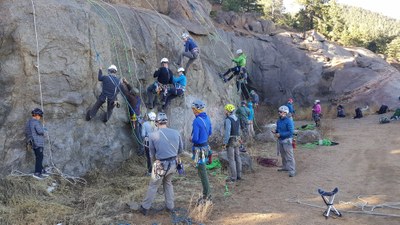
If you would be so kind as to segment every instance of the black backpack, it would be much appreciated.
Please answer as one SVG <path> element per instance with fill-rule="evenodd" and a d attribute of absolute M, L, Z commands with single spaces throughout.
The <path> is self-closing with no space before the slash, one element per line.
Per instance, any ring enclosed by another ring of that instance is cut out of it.
<path fill-rule="evenodd" d="M 381 105 L 380 109 L 378 109 L 380 110 L 376 112 L 379 114 L 383 114 L 387 112 L 388 110 L 388 106 L 386 105 Z"/>
<path fill-rule="evenodd" d="M 355 111 L 356 114 L 354 118 L 355 119 L 364 117 L 363 116 L 361 109 L 362 108 L 356 108 Z"/>

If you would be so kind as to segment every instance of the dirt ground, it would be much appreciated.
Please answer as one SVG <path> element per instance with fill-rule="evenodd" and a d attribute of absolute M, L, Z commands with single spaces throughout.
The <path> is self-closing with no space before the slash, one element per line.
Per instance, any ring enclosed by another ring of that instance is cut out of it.
<path fill-rule="evenodd" d="M 385 224 L 389 225 L 400 224 L 400 217 L 393 217 L 350 213 L 346 211 L 361 211 L 360 205 L 367 203 L 371 205 L 395 203 L 398 209 L 376 208 L 374 213 L 393 214 L 400 215 L 400 137 L 398 133 L 400 121 L 395 121 L 388 124 L 378 124 L 379 115 L 372 115 L 356 120 L 349 118 L 329 120 L 323 119 L 323 132 L 325 136 L 340 144 L 335 146 L 318 146 L 312 149 L 300 145 L 295 151 L 297 170 L 297 176 L 291 178 L 285 173 L 277 171 L 277 167 L 263 167 L 254 163 L 254 172 L 248 172 L 243 175 L 244 180 L 237 183 L 228 185 L 229 195 L 223 196 L 226 192 L 224 179 L 228 171 L 210 171 L 210 178 L 213 194 L 213 207 L 209 219 L 201 224 L 229 225 L 284 224 L 296 225 L 325 224 L 344 224 L 348 225 L 363 224 Z M 0 187 L 5 199 L 0 198 L 0 224 L 110 224 L 114 225 L 121 224 L 172 224 L 172 217 L 165 211 L 146 217 L 129 209 L 125 204 L 132 200 L 140 203 L 147 189 L 148 177 L 143 176 L 144 166 L 136 162 L 127 162 L 123 165 L 124 169 L 112 176 L 94 175 L 88 178 L 88 186 L 71 185 L 52 176 L 52 180 L 37 181 L 32 178 L 9 178 Z M 192 198 L 193 203 L 201 192 L 201 185 L 194 168 L 186 165 L 187 176 L 176 176 L 174 183 L 176 207 L 187 209 Z M 340 188 L 335 201 L 335 206 L 344 213 L 342 217 L 325 219 L 322 215 L 326 207 L 317 192 L 318 187 L 329 191 L 336 187 Z M 276 157 L 275 144 L 256 143 L 248 151 L 253 155 Z M 46 186 L 57 181 L 60 187 L 51 194 L 46 193 Z M 163 205 L 164 200 L 162 195 L 158 195 L 153 206 L 158 207 Z M 296 125 L 303 124 L 296 121 Z M 309 205 L 323 207 L 318 208 Z"/>
<path fill-rule="evenodd" d="M 372 115 L 361 119 L 356 120 L 349 118 L 324 121 L 333 127 L 329 135 L 335 141 L 340 143 L 335 146 L 319 146 L 315 149 L 308 149 L 300 147 L 295 151 L 297 167 L 297 176 L 292 178 L 281 172 L 277 172 L 275 168 L 264 168 L 258 167 L 255 173 L 245 176 L 246 180 L 237 185 L 234 196 L 224 201 L 215 203 L 218 210 L 213 214 L 211 224 L 323 224 L 400 224 L 400 218 L 376 216 L 343 212 L 342 218 L 330 218 L 326 220 L 322 215 L 324 209 L 316 208 L 304 204 L 290 203 L 296 200 L 314 205 L 325 206 L 317 192 L 318 187 L 330 191 L 336 187 L 340 188 L 334 204 L 342 211 L 361 210 L 348 203 L 363 203 L 358 198 L 365 200 L 370 204 L 380 204 L 390 202 L 400 202 L 400 137 L 397 132 L 399 130 L 400 122 L 396 121 L 388 124 L 381 124 L 377 122 L 380 116 Z M 400 214 L 399 210 L 395 211 L 386 209 L 377 209 L 373 211 L 388 214 Z"/>
<path fill-rule="evenodd" d="M 308 225 L 313 224 L 369 224 L 373 225 L 380 224 L 400 224 L 400 217 L 393 217 L 351 213 L 345 211 L 362 211 L 360 206 L 367 203 L 370 205 L 385 204 L 396 202 L 398 208 L 400 204 L 400 137 L 396 131 L 400 128 L 400 122 L 396 121 L 388 124 L 378 124 L 379 115 L 371 115 L 360 119 L 345 118 L 339 119 L 324 119 L 325 126 L 331 126 L 325 132 L 330 139 L 340 144 L 335 146 L 318 146 L 313 150 L 300 145 L 295 151 L 297 167 L 297 177 L 290 178 L 286 173 L 278 172 L 276 167 L 263 167 L 255 164 L 255 173 L 246 173 L 244 177 L 245 180 L 229 186 L 231 196 L 223 197 L 224 188 L 215 184 L 216 180 L 211 176 L 214 194 L 214 207 L 209 220 L 203 224 L 249 225 L 268 224 Z M 325 205 L 317 191 L 318 187 L 331 192 L 335 187 L 339 187 L 339 192 L 336 196 L 335 203 L 336 208 L 342 211 L 343 217 L 331 217 L 327 220 L 322 214 L 325 209 Z M 276 157 L 274 144 L 263 145 L 257 144 L 252 152 L 257 155 L 271 156 Z M 169 224 L 168 217 L 154 217 L 148 221 L 140 215 L 135 219 L 138 224 L 160 222 L 164 224 Z M 379 213 L 400 215 L 400 209 L 377 208 L 372 212 Z M 323 208 L 312 207 L 306 204 L 316 205 Z M 372 208 L 365 208 L 366 212 Z M 177 191 L 176 195 L 181 195 Z"/>

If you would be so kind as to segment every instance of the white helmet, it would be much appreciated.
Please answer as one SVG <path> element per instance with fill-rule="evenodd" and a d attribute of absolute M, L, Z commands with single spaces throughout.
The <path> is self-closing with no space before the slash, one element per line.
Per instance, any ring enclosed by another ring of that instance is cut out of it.
<path fill-rule="evenodd" d="M 109 71 L 113 71 L 117 72 L 117 67 L 115 65 L 111 65 L 108 69 Z"/>
<path fill-rule="evenodd" d="M 156 114 L 154 112 L 150 112 L 149 111 L 148 116 L 151 121 L 154 121 L 156 118 Z"/>
<path fill-rule="evenodd" d="M 320 100 L 315 100 L 315 104 L 320 103 Z"/>
<path fill-rule="evenodd" d="M 289 108 L 287 106 L 283 105 L 279 107 L 278 111 L 281 112 L 289 113 Z"/>
<path fill-rule="evenodd" d="M 160 62 L 161 63 L 168 63 L 169 62 L 168 58 L 162 58 Z"/>
<path fill-rule="evenodd" d="M 189 34 L 187 33 L 183 33 L 181 37 L 182 37 L 182 39 L 188 38 L 189 36 Z"/>
<path fill-rule="evenodd" d="M 238 49 L 236 52 L 236 54 L 240 54 L 243 53 L 242 49 Z"/>
<path fill-rule="evenodd" d="M 185 71 L 183 67 L 179 67 L 181 68 L 178 68 L 177 72 L 184 72 Z"/>

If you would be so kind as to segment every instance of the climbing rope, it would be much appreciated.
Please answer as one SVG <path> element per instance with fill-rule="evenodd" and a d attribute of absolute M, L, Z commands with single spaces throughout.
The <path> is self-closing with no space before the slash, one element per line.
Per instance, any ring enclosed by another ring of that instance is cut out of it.
<path fill-rule="evenodd" d="M 40 103 L 42 111 L 44 111 L 43 100 L 43 96 L 41 83 L 40 64 L 39 48 L 38 37 L 37 27 L 36 16 L 36 12 L 34 2 L 35 1 L 31 0 L 33 16 L 34 30 L 35 33 L 36 47 L 37 65 L 36 65 L 38 72 L 38 78 L 40 97 Z M 44 114 L 42 118 L 43 120 L 43 124 L 45 123 Z M 44 124 L 43 127 L 44 129 Z"/>
<path fill-rule="evenodd" d="M 126 51 L 128 49 L 124 40 L 123 35 L 117 23 L 112 15 L 100 4 L 92 0 L 88 0 L 88 1 L 98 13 L 108 26 L 111 29 L 112 43 L 116 56 L 116 60 L 118 65 L 121 69 L 121 76 L 124 77 L 122 71 L 122 67 L 118 55 L 118 51 L 116 45 L 116 37 L 112 30 L 112 26 L 105 16 L 101 11 L 102 9 L 110 17 L 116 28 L 117 28 L 125 50 L 125 57 L 127 62 L 128 68 L 128 73 L 132 79 L 130 66 Z M 134 114 L 138 115 L 128 101 L 126 97 L 122 92 L 119 86 L 117 86 L 121 93 L 125 101 L 127 108 L 127 113 L 130 120 L 130 109 Z M 134 124 L 130 123 L 133 136 L 134 136 L 138 144 L 144 146 L 144 142 L 140 141 L 140 138 L 136 134 Z M 111 5 L 110 5 L 117 13 L 120 23 L 121 23 L 126 36 L 129 40 L 130 46 L 132 46 L 130 39 L 122 22 L 119 12 Z M 137 68 L 136 60 L 133 54 L 132 48 L 131 48 L 132 58 L 135 63 L 135 67 Z M 141 89 L 141 84 L 138 77 L 136 73 L 135 74 L 140 87 Z M 95 48 L 96 57 L 100 55 Z M 143 100 L 140 89 L 140 99 Z"/>
<path fill-rule="evenodd" d="M 35 34 L 36 46 L 36 51 L 37 65 L 36 65 L 38 72 L 38 78 L 40 97 L 40 103 L 42 111 L 44 111 L 43 100 L 43 95 L 41 78 L 40 67 L 40 60 L 39 45 L 37 28 L 36 13 L 35 5 L 33 0 L 31 0 L 33 17 L 34 30 Z M 56 173 L 69 182 L 74 181 L 82 183 L 87 183 L 84 179 L 67 175 L 61 172 L 61 170 L 56 167 L 53 160 L 52 153 L 53 149 L 52 148 L 51 139 L 49 133 L 50 132 L 47 132 L 45 126 L 44 128 L 45 121 L 44 114 L 42 118 L 43 119 L 43 123 L 42 125 L 45 132 L 47 134 L 47 138 L 49 142 L 49 157 L 52 167 L 58 172 Z M 11 170 L 11 176 L 30 176 L 30 173 L 29 175 L 21 172 L 17 170 L 13 170 L 12 172 Z M 46 145 L 46 143 L 45 142 L 44 145 L 44 149 Z"/>

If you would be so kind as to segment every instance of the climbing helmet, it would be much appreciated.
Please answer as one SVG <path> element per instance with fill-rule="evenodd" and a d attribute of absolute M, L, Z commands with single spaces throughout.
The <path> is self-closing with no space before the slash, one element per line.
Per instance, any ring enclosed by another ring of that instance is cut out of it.
<path fill-rule="evenodd" d="M 225 110 L 229 112 L 233 112 L 235 110 L 235 106 L 232 104 L 226 104 L 224 108 Z"/>

